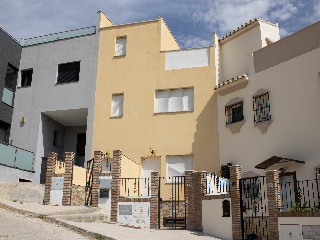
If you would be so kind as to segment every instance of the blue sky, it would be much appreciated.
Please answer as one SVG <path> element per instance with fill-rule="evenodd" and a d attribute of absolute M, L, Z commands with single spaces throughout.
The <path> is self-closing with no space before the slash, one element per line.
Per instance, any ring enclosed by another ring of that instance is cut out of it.
<path fill-rule="evenodd" d="M 211 44 L 212 32 L 217 32 L 220 37 L 256 17 L 275 23 L 279 23 L 281 38 L 286 36 L 320 20 L 320 0 L 0 0 L 0 26 L 16 38 L 26 38 L 95 25 L 97 11 L 101 10 L 116 24 L 121 24 L 155 19 L 159 16 L 163 17 L 181 46 L 185 48 L 207 46 Z"/>

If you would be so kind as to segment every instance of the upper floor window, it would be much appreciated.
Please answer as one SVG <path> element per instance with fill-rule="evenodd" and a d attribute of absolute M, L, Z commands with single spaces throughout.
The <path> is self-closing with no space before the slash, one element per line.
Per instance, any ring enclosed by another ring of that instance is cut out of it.
<path fill-rule="evenodd" d="M 33 71 L 33 69 L 30 69 L 26 70 L 22 70 L 21 73 L 21 87 L 26 87 L 31 86 Z"/>
<path fill-rule="evenodd" d="M 226 125 L 233 123 L 239 122 L 243 120 L 244 119 L 243 112 L 243 101 L 236 103 L 232 105 L 229 105 L 225 107 Z"/>
<path fill-rule="evenodd" d="M 176 177 L 183 176 L 185 175 L 185 171 L 189 170 L 193 170 L 193 155 L 175 155 L 171 156 L 167 156 L 166 166 L 167 174 L 167 181 L 169 182 L 173 182 L 172 179 L 172 177 Z M 181 183 L 181 179 L 176 179 L 176 181 L 180 181 Z"/>
<path fill-rule="evenodd" d="M 253 103 L 254 119 L 254 123 L 258 123 L 265 122 L 271 120 L 270 107 L 269 96 L 269 92 L 265 92 L 260 94 L 255 94 L 253 97 Z"/>
<path fill-rule="evenodd" d="M 80 65 L 80 61 L 76 61 L 78 62 L 73 62 L 61 64 L 58 65 L 58 73 L 57 84 L 68 83 L 73 82 L 77 82 L 79 81 Z"/>
<path fill-rule="evenodd" d="M 124 95 L 123 93 L 121 94 L 113 94 L 112 97 L 112 117 L 122 117 L 123 115 L 123 105 Z"/>
<path fill-rule="evenodd" d="M 117 37 L 116 42 L 116 51 L 115 56 L 124 56 L 126 55 L 126 51 L 127 37 Z"/>
<path fill-rule="evenodd" d="M 194 88 L 186 88 L 182 89 L 159 90 L 156 91 L 156 97 L 155 112 L 157 113 L 174 112 L 193 111 L 194 109 Z"/>
<path fill-rule="evenodd" d="M 14 90 L 16 85 L 17 75 L 18 69 L 14 67 L 14 66 L 9 63 L 8 62 L 7 68 L 5 82 L 5 87 L 9 89 Z"/>

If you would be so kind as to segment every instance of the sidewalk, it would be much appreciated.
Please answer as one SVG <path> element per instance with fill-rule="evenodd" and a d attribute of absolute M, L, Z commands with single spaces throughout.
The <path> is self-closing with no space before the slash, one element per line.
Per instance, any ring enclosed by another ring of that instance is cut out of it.
<path fill-rule="evenodd" d="M 76 207 L 74 206 L 57 206 L 43 205 L 36 203 L 22 203 L 5 200 L 0 198 L 0 208 L 8 208 L 21 214 L 27 215 L 31 214 L 31 216 L 41 218 L 50 222 L 53 222 L 92 238 L 98 238 L 100 233 L 105 239 L 112 239 L 121 240 L 125 239 L 134 240 L 163 240 L 161 239 L 170 240 L 175 240 L 179 239 L 188 240 L 220 240 L 220 239 L 205 235 L 201 233 L 192 232 L 185 230 L 168 230 L 138 229 L 123 226 L 117 223 L 95 222 L 75 222 L 53 219 L 49 216 L 64 214 L 84 213 L 98 210 L 95 208 L 90 208 L 83 206 Z"/>

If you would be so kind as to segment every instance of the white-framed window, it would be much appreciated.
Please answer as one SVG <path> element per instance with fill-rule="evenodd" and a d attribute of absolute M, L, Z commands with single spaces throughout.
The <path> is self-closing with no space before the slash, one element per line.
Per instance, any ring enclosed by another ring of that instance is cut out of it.
<path fill-rule="evenodd" d="M 170 155 L 172 156 L 167 156 L 166 167 L 167 182 L 172 182 L 172 177 L 184 176 L 186 170 L 193 170 L 193 155 Z"/>
<path fill-rule="evenodd" d="M 126 55 L 126 51 L 127 37 L 125 36 L 121 37 L 117 37 L 116 40 L 116 47 L 115 56 L 124 56 Z"/>
<path fill-rule="evenodd" d="M 190 88 L 173 89 L 165 90 L 156 90 L 155 103 L 155 112 L 158 113 L 174 112 L 193 111 L 194 109 L 194 88 L 192 87 Z"/>
<path fill-rule="evenodd" d="M 124 94 L 122 93 L 120 94 L 113 94 L 112 97 L 112 117 L 122 117 L 123 115 L 123 106 Z"/>

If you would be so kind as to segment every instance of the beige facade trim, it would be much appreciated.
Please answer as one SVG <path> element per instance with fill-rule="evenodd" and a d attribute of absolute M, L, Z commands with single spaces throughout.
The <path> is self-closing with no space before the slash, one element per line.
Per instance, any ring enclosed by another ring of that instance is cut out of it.
<path fill-rule="evenodd" d="M 169 31 L 175 41 L 179 48 L 180 48 L 180 46 L 178 42 L 175 37 L 166 23 L 164 19 L 160 16 L 158 18 L 159 21 L 162 21 Z"/>
<path fill-rule="evenodd" d="M 266 23 L 271 25 L 273 26 L 277 26 L 277 24 L 272 23 L 258 18 L 254 18 L 256 19 L 251 20 L 235 30 L 232 31 L 227 34 L 220 39 L 219 38 L 220 45 L 222 45 L 238 37 L 247 32 L 255 27 L 260 25 L 260 22 Z"/>
<path fill-rule="evenodd" d="M 249 82 L 248 77 L 245 73 L 244 75 L 236 77 L 219 84 L 215 86 L 215 90 L 217 91 L 219 95 L 223 96 L 233 92 L 241 89 L 245 87 L 248 83 Z"/>
<path fill-rule="evenodd" d="M 108 29 L 121 28 L 126 26 L 137 25 L 141 25 L 151 23 L 157 22 L 160 20 L 158 19 L 154 19 L 156 20 L 152 20 L 137 22 L 129 23 L 116 25 L 104 27 L 100 29 L 102 30 Z"/>
<path fill-rule="evenodd" d="M 254 124 L 254 127 L 258 127 L 260 130 L 262 134 L 266 133 L 268 126 L 274 121 L 272 120 L 268 120 L 268 121 L 257 123 Z"/>
<path fill-rule="evenodd" d="M 230 129 L 232 133 L 232 134 L 240 132 L 241 125 L 242 126 L 245 122 L 245 120 L 241 120 L 243 121 L 233 123 L 226 125 L 226 128 Z"/>
<path fill-rule="evenodd" d="M 227 107 L 231 106 L 235 104 L 243 101 L 244 100 L 238 97 L 236 97 L 232 99 L 224 106 Z"/>

